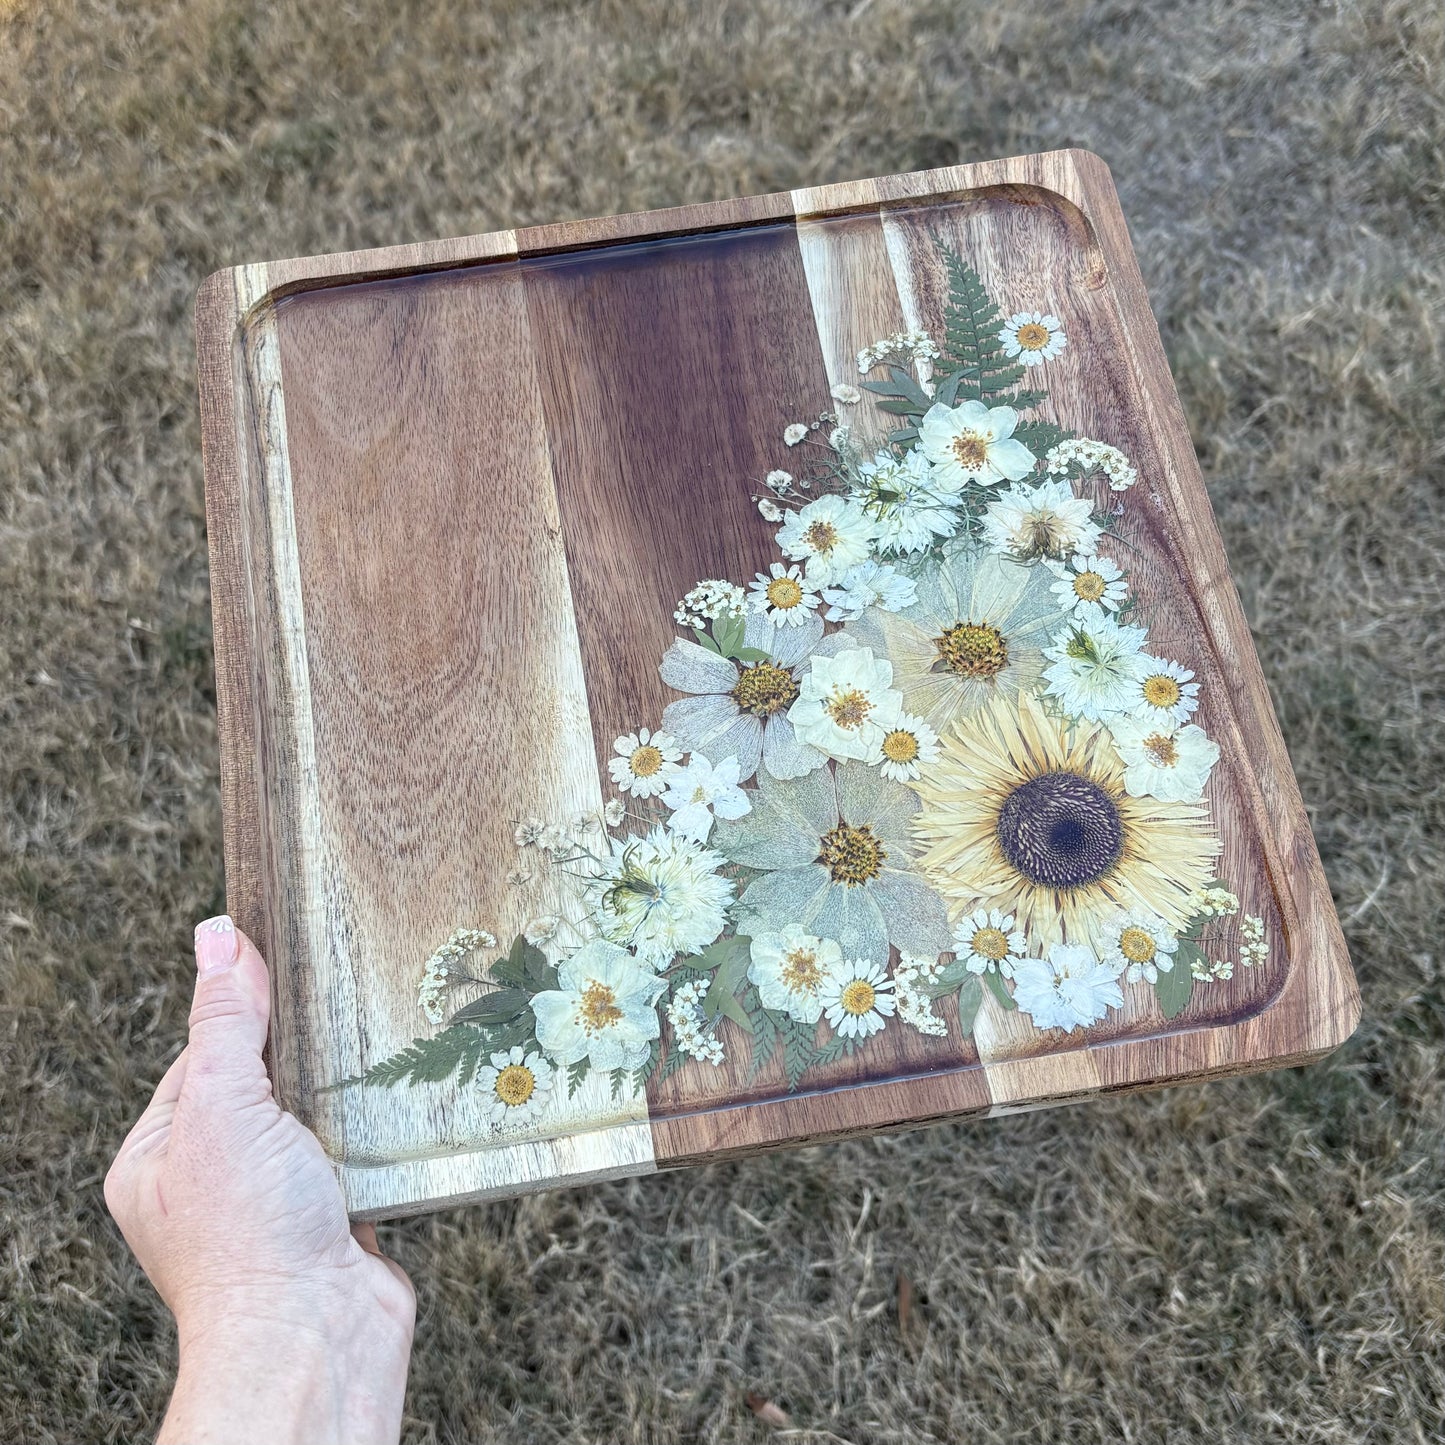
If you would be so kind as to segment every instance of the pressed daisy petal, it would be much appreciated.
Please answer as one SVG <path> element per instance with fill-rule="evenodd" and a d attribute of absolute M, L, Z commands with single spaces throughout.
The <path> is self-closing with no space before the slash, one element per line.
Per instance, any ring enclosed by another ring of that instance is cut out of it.
<path fill-rule="evenodd" d="M 826 761 L 825 755 L 797 739 L 794 728 L 785 715 L 777 715 L 768 719 L 764 727 L 762 753 L 765 767 L 769 775 L 776 779 L 789 780 L 798 778 L 822 766 Z"/>
<path fill-rule="evenodd" d="M 738 905 L 739 931 L 749 933 L 766 930 L 778 930 L 793 921 L 807 928 L 823 906 L 832 888 L 826 869 L 812 864 L 764 874 L 756 878 L 748 885 Z"/>
<path fill-rule="evenodd" d="M 694 642 L 684 639 L 676 639 L 665 654 L 659 667 L 661 679 L 676 690 L 696 694 L 725 691 L 735 685 L 738 678 L 738 670 L 735 664 Z"/>
<path fill-rule="evenodd" d="M 890 940 L 905 953 L 935 956 L 951 948 L 951 934 L 946 908 L 938 894 L 917 876 L 886 868 L 871 886 L 871 891 L 888 922 Z"/>
<path fill-rule="evenodd" d="M 845 956 L 883 962 L 887 960 L 891 920 L 886 922 L 871 888 L 829 887 L 822 907 L 805 921 L 817 934 L 836 940 Z"/>

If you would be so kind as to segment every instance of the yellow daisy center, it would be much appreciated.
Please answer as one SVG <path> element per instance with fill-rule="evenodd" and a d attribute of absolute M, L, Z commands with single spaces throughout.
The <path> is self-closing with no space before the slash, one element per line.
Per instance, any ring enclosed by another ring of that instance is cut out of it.
<path fill-rule="evenodd" d="M 1144 699 L 1151 705 L 1158 708 L 1174 707 L 1179 702 L 1182 694 L 1178 682 L 1166 674 L 1153 674 L 1146 678 L 1141 686 Z"/>
<path fill-rule="evenodd" d="M 580 1018 L 586 1033 L 592 1034 L 614 1025 L 624 1017 L 623 1010 L 617 1006 L 615 991 L 610 987 L 593 979 L 580 994 Z"/>
<path fill-rule="evenodd" d="M 495 1083 L 495 1091 L 498 1098 L 510 1107 L 515 1107 L 526 1103 L 535 1091 L 535 1078 L 531 1070 L 521 1064 L 509 1064 L 500 1071 Z"/>
<path fill-rule="evenodd" d="M 1156 765 L 1162 767 L 1174 767 L 1178 761 L 1178 750 L 1175 740 L 1166 734 L 1154 734 L 1143 740 L 1142 747 Z"/>
<path fill-rule="evenodd" d="M 829 871 L 832 881 L 850 886 L 860 885 L 877 876 L 887 855 L 881 842 L 866 825 L 857 828 L 841 823 L 821 837 L 819 860 Z"/>
<path fill-rule="evenodd" d="M 1152 936 L 1142 928 L 1132 926 L 1125 929 L 1120 936 L 1119 943 L 1120 950 L 1131 963 L 1140 964 L 1148 963 L 1155 957 L 1156 945 Z"/>
<path fill-rule="evenodd" d="M 978 956 L 994 962 L 1001 961 L 1009 954 L 1009 946 L 1007 937 L 1000 928 L 985 927 L 975 930 L 970 943 L 971 951 Z"/>
<path fill-rule="evenodd" d="M 941 664 L 958 675 L 984 680 L 994 678 L 1008 665 L 1008 651 L 1006 642 L 1001 630 L 987 623 L 959 622 L 934 639 Z"/>
<path fill-rule="evenodd" d="M 951 440 L 950 447 L 958 463 L 965 471 L 974 472 L 981 471 L 986 462 L 988 437 L 974 432 L 962 432 Z"/>
<path fill-rule="evenodd" d="M 773 608 L 783 610 L 790 610 L 801 603 L 804 595 L 802 588 L 797 580 L 786 576 L 773 579 L 765 590 L 766 599 Z"/>
<path fill-rule="evenodd" d="M 656 775 L 660 770 L 664 761 L 661 751 L 651 744 L 641 746 L 633 751 L 629 759 L 629 765 L 634 776 L 644 778 Z"/>
<path fill-rule="evenodd" d="M 802 945 L 784 953 L 779 974 L 781 980 L 790 991 L 796 993 L 814 993 L 822 980 L 823 970 L 815 951 Z"/>
<path fill-rule="evenodd" d="M 882 746 L 883 756 L 891 762 L 904 764 L 916 761 L 920 752 L 918 740 L 912 732 L 905 730 L 894 730 L 885 736 Z"/>
<path fill-rule="evenodd" d="M 838 530 L 831 521 L 817 520 L 810 525 L 802 535 L 803 541 L 813 553 L 828 553 L 837 545 L 839 538 Z"/>
<path fill-rule="evenodd" d="M 744 667 L 737 682 L 731 691 L 731 696 L 741 711 L 757 717 L 767 717 L 786 709 L 798 697 L 799 686 L 788 670 L 770 662 L 763 662 Z"/>
<path fill-rule="evenodd" d="M 858 689 L 836 690 L 824 704 L 824 710 L 838 727 L 845 730 L 853 730 L 863 725 L 874 707 L 866 693 Z"/>
<path fill-rule="evenodd" d="M 1016 336 L 1017 342 L 1022 349 L 1034 351 L 1043 349 L 1048 345 L 1050 334 L 1047 328 L 1041 324 L 1030 322 L 1019 327 Z"/>
<path fill-rule="evenodd" d="M 1076 574 L 1073 583 L 1073 591 L 1078 598 L 1085 601 L 1095 602 L 1104 596 L 1107 586 L 1106 580 L 1100 573 L 1091 570 Z"/>
<path fill-rule="evenodd" d="M 855 1017 L 860 1017 L 866 1014 L 873 1008 L 876 998 L 876 991 L 873 985 L 865 980 L 857 979 L 848 984 L 841 992 L 840 1003 L 845 1012 Z"/>

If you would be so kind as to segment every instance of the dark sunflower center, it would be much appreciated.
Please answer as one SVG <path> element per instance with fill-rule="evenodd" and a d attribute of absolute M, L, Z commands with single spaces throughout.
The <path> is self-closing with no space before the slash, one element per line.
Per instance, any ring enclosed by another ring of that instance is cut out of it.
<path fill-rule="evenodd" d="M 790 706 L 799 694 L 799 686 L 788 670 L 770 662 L 761 662 L 743 667 L 738 681 L 731 690 L 731 695 L 741 711 L 759 717 L 770 716 Z"/>
<path fill-rule="evenodd" d="M 1115 802 L 1100 784 L 1078 774 L 1060 771 L 1044 774 L 1020 784 L 1008 795 L 999 811 L 996 833 L 1001 851 L 1010 865 L 1032 884 L 1062 890 L 1084 887 L 1104 877 L 1118 863 L 1123 847 L 1123 825 Z"/>
<path fill-rule="evenodd" d="M 828 870 L 832 881 L 850 886 L 860 885 L 877 876 L 887 855 L 881 842 L 867 825 L 854 827 L 841 823 L 821 836 L 819 860 Z"/>

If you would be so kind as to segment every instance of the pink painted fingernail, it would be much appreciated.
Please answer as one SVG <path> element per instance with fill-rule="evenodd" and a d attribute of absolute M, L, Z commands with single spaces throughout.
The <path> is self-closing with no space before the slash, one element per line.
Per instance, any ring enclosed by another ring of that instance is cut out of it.
<path fill-rule="evenodd" d="M 233 919 L 224 914 L 199 923 L 195 930 L 195 948 L 198 970 L 202 976 L 219 971 L 235 963 L 238 955 L 238 944 Z"/>

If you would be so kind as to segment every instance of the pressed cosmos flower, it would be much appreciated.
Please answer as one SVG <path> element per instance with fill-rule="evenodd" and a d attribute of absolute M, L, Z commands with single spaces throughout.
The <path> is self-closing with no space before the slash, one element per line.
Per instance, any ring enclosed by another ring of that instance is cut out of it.
<path fill-rule="evenodd" d="M 772 563 L 769 573 L 758 573 L 750 588 L 750 601 L 755 612 L 763 614 L 776 626 L 800 626 L 819 605 L 818 594 L 812 584 L 804 578 L 802 568 L 796 565 L 788 567 L 781 563 Z"/>
<path fill-rule="evenodd" d="M 614 744 L 615 757 L 609 760 L 609 772 L 615 785 L 622 791 L 638 797 L 658 796 L 667 788 L 670 776 L 676 770 L 683 753 L 674 738 L 662 731 L 652 732 L 644 728 L 635 733 L 619 737 Z"/>
<path fill-rule="evenodd" d="M 1059 318 L 1053 314 L 1034 312 L 1020 312 L 1008 318 L 998 337 L 1006 355 L 1015 358 L 1027 366 L 1035 366 L 1058 355 L 1066 346 L 1067 341 Z"/>
<path fill-rule="evenodd" d="M 844 961 L 828 975 L 821 988 L 821 1001 L 828 1021 L 838 1035 L 845 1037 L 866 1038 L 884 1029 L 887 1018 L 893 1016 L 896 1006 L 893 980 L 887 976 L 881 964 L 865 959 Z"/>

